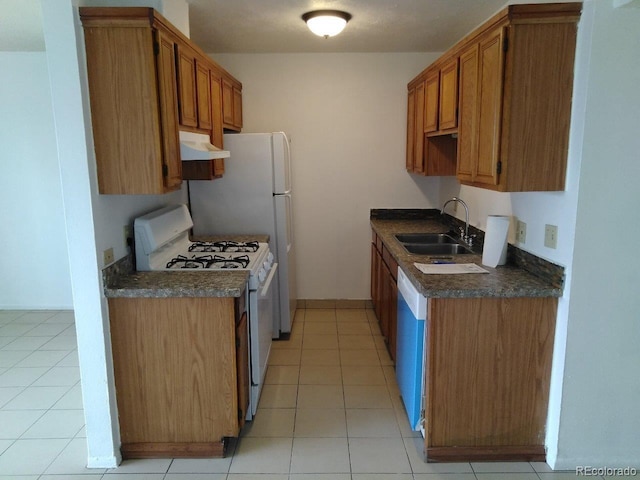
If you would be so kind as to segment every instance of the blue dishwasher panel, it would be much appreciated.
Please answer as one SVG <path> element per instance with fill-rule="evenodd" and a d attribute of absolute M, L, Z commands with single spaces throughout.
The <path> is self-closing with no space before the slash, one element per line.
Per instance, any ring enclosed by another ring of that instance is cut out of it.
<path fill-rule="evenodd" d="M 396 362 L 396 375 L 402 397 L 411 427 L 416 431 L 420 429 L 421 398 L 422 392 L 424 335 L 425 320 L 417 320 L 403 296 L 399 293 L 397 311 L 397 339 Z"/>

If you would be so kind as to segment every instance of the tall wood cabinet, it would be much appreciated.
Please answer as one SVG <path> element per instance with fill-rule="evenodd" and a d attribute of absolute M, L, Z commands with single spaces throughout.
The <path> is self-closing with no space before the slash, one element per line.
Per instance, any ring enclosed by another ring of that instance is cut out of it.
<path fill-rule="evenodd" d="M 249 376 L 246 313 L 242 299 L 224 298 L 109 298 L 111 338 L 123 458 L 224 456 L 224 437 L 237 437 L 244 420 L 248 403 Z"/>
<path fill-rule="evenodd" d="M 577 25 L 581 10 L 581 3 L 554 3 L 550 4 L 510 5 L 468 35 L 409 83 L 410 92 L 416 83 L 439 75 L 438 115 L 436 117 L 428 88 L 425 115 L 426 143 L 424 149 L 424 169 L 418 172 L 430 175 L 455 174 L 461 183 L 500 191 L 564 191 L 569 133 Z M 436 158 L 442 165 L 430 170 L 430 159 Z M 408 113 L 408 129 L 412 126 L 412 115 Z M 452 165 L 453 171 L 441 166 Z"/>
<path fill-rule="evenodd" d="M 84 30 L 94 140 L 97 165 L 99 192 L 103 194 L 160 194 L 179 189 L 183 179 L 214 179 L 224 174 L 224 160 L 181 161 L 178 135 L 179 129 L 208 134 L 216 146 L 223 149 L 222 136 L 223 127 L 238 131 L 242 129 L 242 85 L 153 9 L 140 7 L 80 7 L 80 15 Z M 221 89 L 219 95 L 214 87 L 222 89 L 222 77 L 231 85 L 231 93 L 225 104 Z M 224 125 L 223 110 L 231 112 L 231 124 Z"/>

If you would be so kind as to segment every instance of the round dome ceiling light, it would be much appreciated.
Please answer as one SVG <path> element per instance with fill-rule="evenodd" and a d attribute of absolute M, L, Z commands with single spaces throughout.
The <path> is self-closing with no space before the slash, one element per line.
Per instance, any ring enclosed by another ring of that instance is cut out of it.
<path fill-rule="evenodd" d="M 343 11 L 333 10 L 317 10 L 308 12 L 302 15 L 302 18 L 306 23 L 308 27 L 314 34 L 326 38 L 334 36 L 340 33 L 345 27 L 348 21 L 352 18 L 351 14 Z"/>

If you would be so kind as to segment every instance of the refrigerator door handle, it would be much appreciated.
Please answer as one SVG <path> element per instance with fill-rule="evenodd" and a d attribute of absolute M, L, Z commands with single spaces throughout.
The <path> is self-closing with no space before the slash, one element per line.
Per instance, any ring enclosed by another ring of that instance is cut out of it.
<path fill-rule="evenodd" d="M 289 140 L 287 136 L 283 133 L 284 138 L 284 142 L 286 146 L 286 164 L 287 172 L 285 188 L 286 193 L 291 191 L 292 178 L 291 175 L 292 174 L 291 169 L 291 150 Z"/>
<path fill-rule="evenodd" d="M 288 222 L 287 228 L 288 240 L 288 251 L 293 243 L 293 200 L 291 194 L 288 193 L 284 195 L 286 203 L 287 201 L 290 207 L 285 210 L 287 210 L 288 216 L 287 222 Z"/>

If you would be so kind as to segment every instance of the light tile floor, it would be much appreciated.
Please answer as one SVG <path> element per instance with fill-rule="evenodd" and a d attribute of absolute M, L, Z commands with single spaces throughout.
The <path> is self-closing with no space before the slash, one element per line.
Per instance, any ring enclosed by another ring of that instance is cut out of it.
<path fill-rule="evenodd" d="M 67 311 L 0 311 L 0 480 L 61 480 L 225 480 L 559 480 L 576 477 L 574 473 L 553 473 L 545 463 L 463 463 L 425 464 L 420 455 L 422 438 L 408 428 L 392 365 L 372 311 L 363 309 L 309 309 L 298 311 L 290 340 L 274 342 L 265 384 L 256 419 L 244 428 L 239 440 L 230 444 L 228 457 L 223 459 L 171 459 L 126 461 L 117 469 L 104 470 L 86 469 L 86 444 L 73 312 Z"/>

